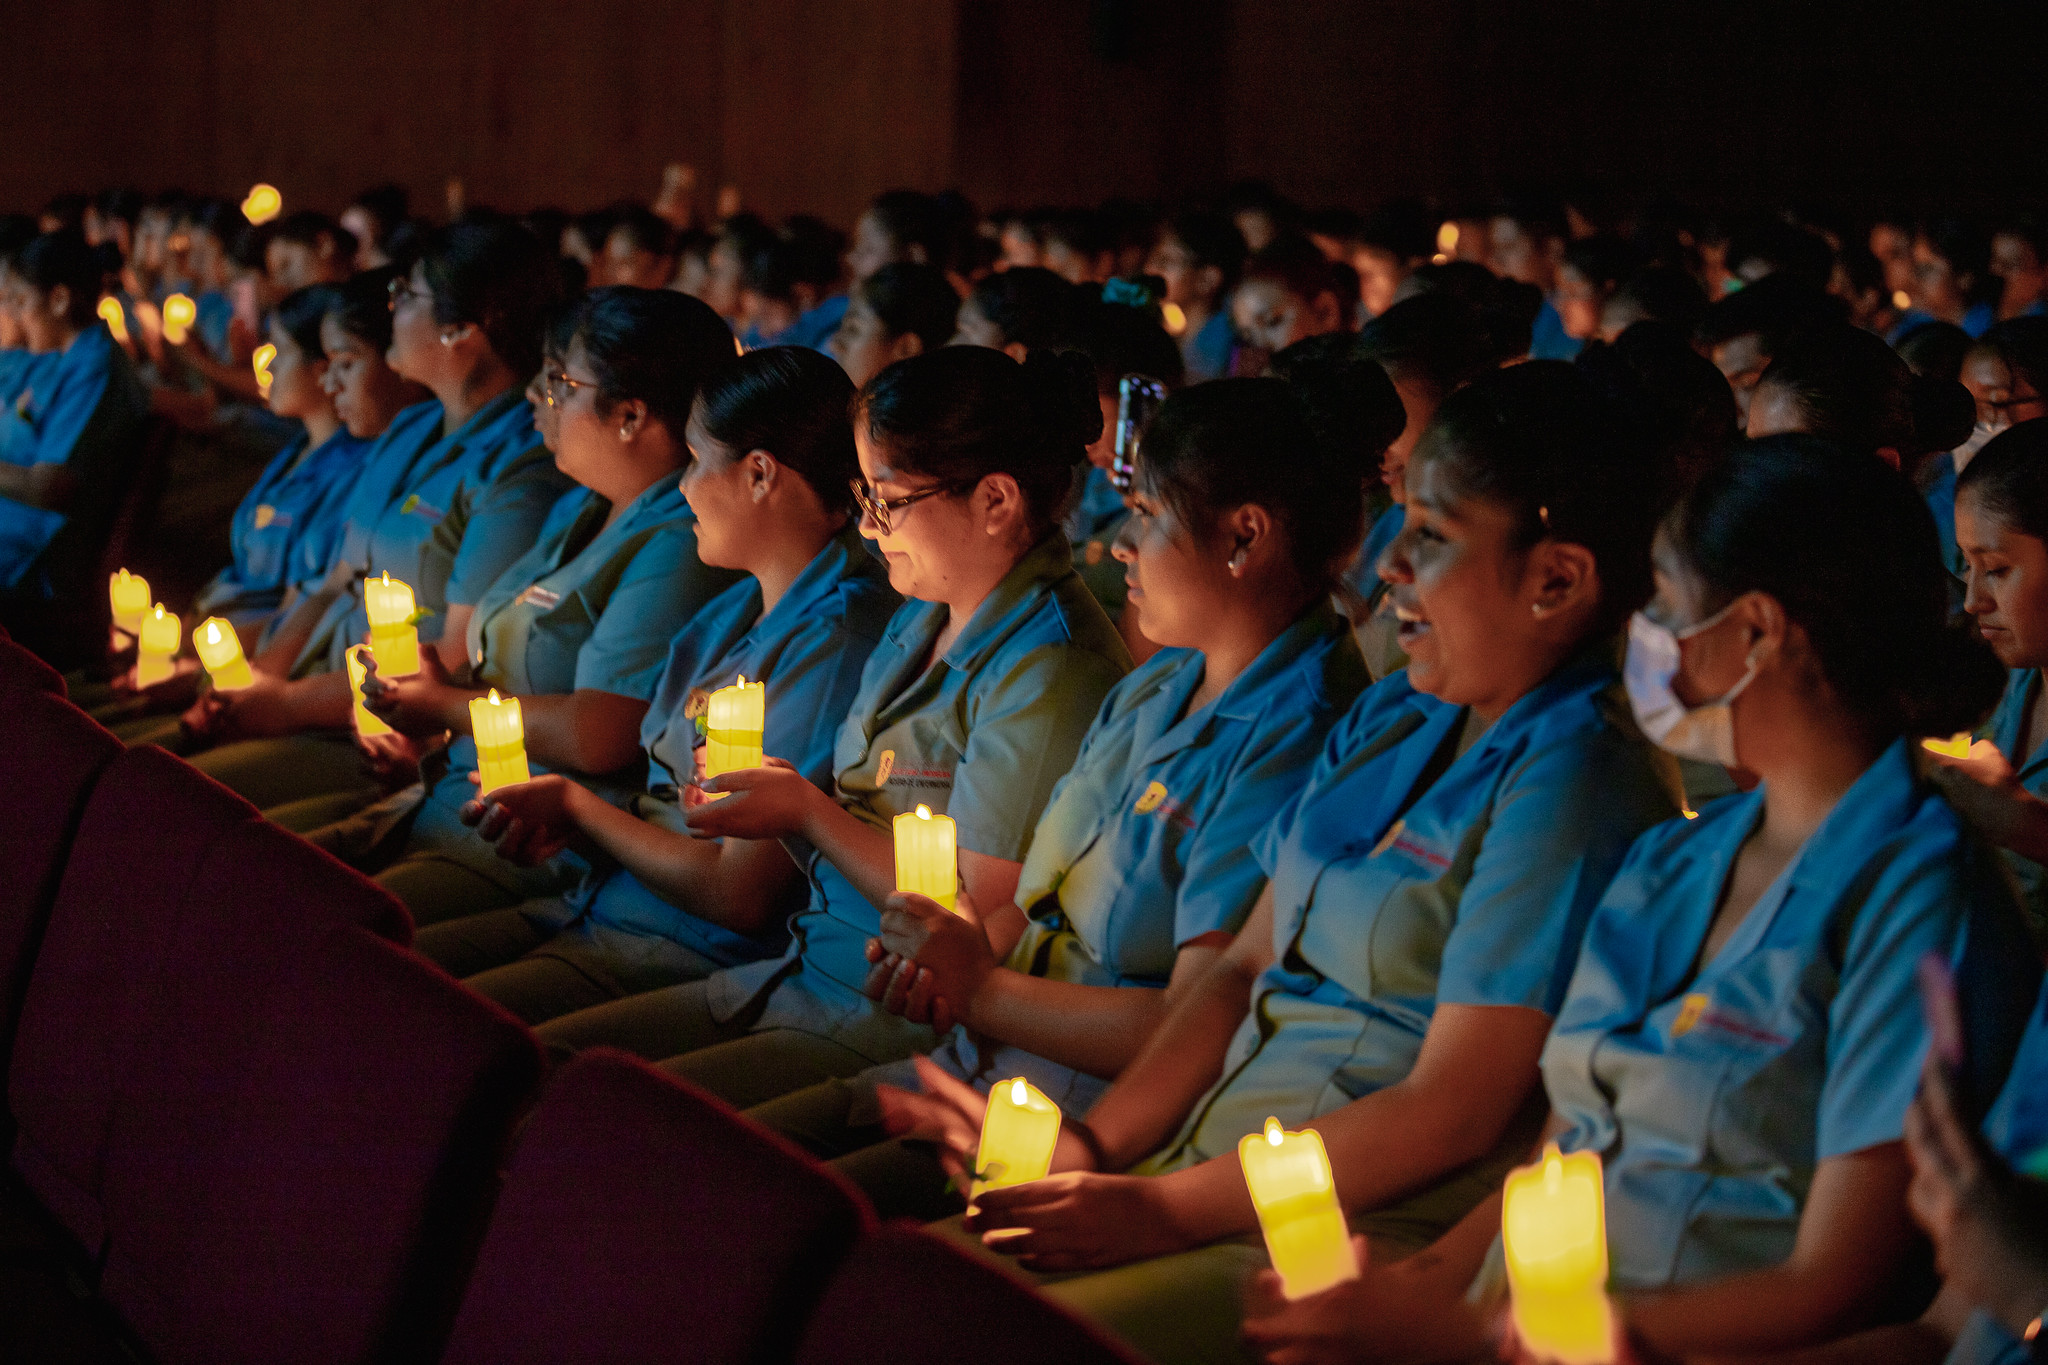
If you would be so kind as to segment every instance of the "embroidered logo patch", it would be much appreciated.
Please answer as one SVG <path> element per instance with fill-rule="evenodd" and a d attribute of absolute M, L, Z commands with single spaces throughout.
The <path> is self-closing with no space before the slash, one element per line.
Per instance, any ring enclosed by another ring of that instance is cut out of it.
<path fill-rule="evenodd" d="M 407 496 L 400 505 L 400 513 L 407 515 L 417 513 L 430 520 L 438 522 L 445 515 L 444 511 L 424 502 L 420 495 L 415 493 Z"/>
<path fill-rule="evenodd" d="M 1674 1038 L 1683 1036 L 1689 1032 L 1697 1025 L 1707 1006 L 1709 997 L 1703 993 L 1691 993 L 1683 998 L 1680 1011 L 1673 1024 L 1671 1032 Z"/>
<path fill-rule="evenodd" d="M 1167 799 L 1168 793 L 1166 787 L 1158 781 L 1153 781 L 1145 788 L 1134 805 L 1135 813 L 1146 814 L 1157 809 Z"/>
<path fill-rule="evenodd" d="M 254 528 L 258 530 L 267 529 L 277 518 L 276 508 L 268 504 L 259 504 L 255 510 L 253 521 Z"/>
<path fill-rule="evenodd" d="M 695 688 L 688 694 L 683 710 L 684 718 L 693 720 L 705 714 L 708 710 L 709 693 L 705 688 Z"/>
<path fill-rule="evenodd" d="M 562 594 L 550 590 L 535 582 L 522 592 L 516 600 L 516 604 L 537 606 L 544 611 L 552 609 L 560 603 Z"/>
<path fill-rule="evenodd" d="M 878 788 L 887 785 L 894 771 L 896 755 L 893 749 L 886 749 L 881 752 L 877 765 L 875 783 Z"/>

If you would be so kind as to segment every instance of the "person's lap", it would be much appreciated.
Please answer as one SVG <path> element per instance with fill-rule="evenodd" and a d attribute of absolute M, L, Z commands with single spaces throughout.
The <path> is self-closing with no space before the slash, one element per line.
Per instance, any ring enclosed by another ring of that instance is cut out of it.
<path fill-rule="evenodd" d="M 272 738 L 245 740 L 221 745 L 189 757 L 194 766 L 264 810 L 309 798 L 343 792 L 363 792 L 374 798 L 381 788 L 346 731 L 317 731 Z"/>

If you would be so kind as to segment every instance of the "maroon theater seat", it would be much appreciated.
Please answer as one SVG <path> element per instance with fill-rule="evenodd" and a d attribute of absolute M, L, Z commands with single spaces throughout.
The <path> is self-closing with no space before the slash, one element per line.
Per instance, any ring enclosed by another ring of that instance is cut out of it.
<path fill-rule="evenodd" d="M 586 1052 L 556 1075 L 522 1137 L 445 1357 L 446 1365 L 506 1365 L 573 1360 L 582 1365 L 636 1365 L 685 1361 L 699 1365 L 786 1360 L 822 1287 L 871 1220 L 863 1200 L 836 1177 L 721 1103 L 620 1053 Z"/>
<path fill-rule="evenodd" d="M 15 692 L 43 692 L 63 696 L 67 690 L 62 676 L 41 659 L 0 630 L 0 698 L 7 698 Z"/>
<path fill-rule="evenodd" d="M 887 1227 L 858 1246 L 828 1288 L 796 1354 L 796 1365 L 948 1365 L 969 1360 L 976 1365 L 1142 1365 L 1140 1356 L 1011 1277 L 915 1226 L 901 1223 Z"/>

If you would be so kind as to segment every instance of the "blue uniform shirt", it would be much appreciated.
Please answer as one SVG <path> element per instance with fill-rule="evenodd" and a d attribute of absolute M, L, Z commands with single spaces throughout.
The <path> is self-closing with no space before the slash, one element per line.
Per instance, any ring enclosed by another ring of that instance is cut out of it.
<path fill-rule="evenodd" d="M 70 464 L 82 480 L 106 479 L 124 487 L 138 450 L 149 401 L 127 357 L 101 320 L 95 319 L 65 349 L 39 367 L 28 361 L 39 383 L 21 391 L 9 411 L 18 429 L 0 441 L 0 457 L 14 465 Z M 0 588 L 47 595 L 52 586 L 42 579 L 39 560 L 69 520 L 66 513 L 0 497 Z"/>
<path fill-rule="evenodd" d="M 1671 1286 L 1781 1264 L 1792 1252 L 1801 1210 L 1819 1162 L 1900 1139 L 1927 1042 L 1914 965 L 1930 950 L 1954 964 L 1983 1094 L 2005 1076 L 2040 975 L 2000 869 L 1948 805 L 1915 775 L 1907 740 L 1893 743 L 1854 784 L 1712 959 L 1695 967 L 1739 849 L 1763 819 L 1763 791 L 1724 797 L 1689 821 L 1671 821 L 1640 839 L 1595 912 L 1571 986 L 1543 1054 L 1543 1075 L 1555 1114 L 1568 1125 L 1561 1146 L 1603 1155 L 1613 1282 L 1632 1289 Z"/>
<path fill-rule="evenodd" d="M 854 817 L 886 833 L 894 817 L 922 804 L 954 818 L 959 849 L 1021 862 L 1052 789 L 1068 769 L 1103 698 L 1130 666 L 1123 642 L 1072 569 L 1070 543 L 1057 530 L 1027 552 L 977 609 L 950 647 L 933 659 L 932 646 L 948 620 L 946 606 L 921 601 L 904 604 L 867 662 L 858 696 L 837 735 L 833 762 L 837 800 Z M 808 907 L 792 920 L 792 945 L 785 960 L 729 969 L 709 978 L 711 1009 L 727 1019 L 772 987 L 757 1028 L 792 1026 L 831 1036 L 878 1063 L 932 1048 L 932 1030 L 887 1013 L 864 995 L 866 940 L 879 932 L 879 912 L 833 864 L 814 852 L 806 859 L 813 890 Z"/>
<path fill-rule="evenodd" d="M 1194 333 L 1183 342 L 1182 349 L 1186 382 L 1191 384 L 1224 377 L 1230 374 L 1236 344 L 1235 331 L 1225 310 L 1213 315 Z"/>
<path fill-rule="evenodd" d="M 62 352 L 32 352 L 20 349 L 0 350 L 0 460 L 18 464 L 33 463 L 38 432 L 27 416 L 46 387 L 46 379 L 62 358 Z"/>
<path fill-rule="evenodd" d="M 2011 669 L 2004 694 L 1982 731 L 2005 755 L 2020 786 L 2037 797 L 2048 798 L 2048 735 L 2031 735 L 2031 752 L 2019 753 L 2027 717 L 2039 695 L 2042 675 L 2039 669 Z M 2022 907 L 2038 940 L 2048 941 L 2048 868 L 2010 850 L 2000 850 L 2019 887 Z"/>
<path fill-rule="evenodd" d="M 412 586 L 418 608 L 431 615 L 420 624 L 422 640 L 438 639 L 441 614 L 449 604 L 475 605 L 501 574 L 530 549 L 556 500 L 574 484 L 558 471 L 533 426 L 530 410 L 516 388 L 485 404 L 454 433 L 442 435 L 443 405 L 433 400 L 402 410 L 373 448 L 348 502 L 340 546 L 326 582 L 341 590 L 295 662 L 294 675 L 341 670 L 347 648 L 363 639 L 368 627 L 362 604 L 361 579 L 387 572 Z"/>
<path fill-rule="evenodd" d="M 500 576 L 471 615 L 466 643 L 475 685 L 518 696 L 565 695 L 588 689 L 644 701 L 652 697 L 669 642 L 696 610 L 735 582 L 734 573 L 705 567 L 696 553 L 695 518 L 674 479 L 664 476 L 605 524 L 612 505 L 589 489 L 579 488 L 558 502 L 535 545 Z M 529 897 L 557 891 L 584 865 L 570 854 L 540 869 L 523 869 L 501 858 L 457 816 L 476 791 L 467 776 L 478 768 L 474 737 L 463 733 L 447 746 L 447 772 L 433 783 L 412 831 L 411 848 L 430 848 L 463 862 L 505 888 Z M 627 791 L 619 774 L 578 774 L 579 779 L 605 796 L 623 800 Z M 536 775 L 550 770 L 529 758 Z"/>
<path fill-rule="evenodd" d="M 1075 569 L 1096 599 L 1113 618 L 1124 608 L 1128 594 L 1124 565 L 1113 557 L 1112 547 L 1130 513 L 1123 497 L 1111 484 L 1107 472 L 1091 465 L 1087 471 L 1080 496 L 1066 520 L 1066 531 L 1074 546 Z"/>
<path fill-rule="evenodd" d="M 1986 1118 L 1984 1130 L 1994 1147 L 2015 1167 L 2038 1179 L 2048 1179 L 2048 985 L 2044 985 L 2016 1054 L 2007 1081 Z"/>
<path fill-rule="evenodd" d="M 787 760 L 821 789 L 831 790 L 834 739 L 855 698 L 865 664 L 902 600 L 888 585 L 886 568 L 867 553 L 858 532 L 849 527 L 822 549 L 765 617 L 758 581 L 745 578 L 698 611 L 672 642 L 656 696 L 642 726 L 641 742 L 648 755 L 647 793 L 630 798 L 629 808 L 648 822 L 684 832 L 678 789 L 700 775 L 704 739 L 696 727 L 710 691 L 732 685 L 740 675 L 766 685 L 764 754 Z M 589 878 L 568 899 L 597 923 L 630 932 L 671 938 L 728 967 L 780 954 L 787 941 L 782 925 L 760 938 L 741 935 L 678 908 L 623 868 Z"/>
<path fill-rule="evenodd" d="M 343 511 L 374 441 L 353 438 L 343 426 L 317 448 L 308 449 L 309 438 L 301 434 L 269 464 L 235 511 L 230 526 L 231 561 L 201 593 L 194 606 L 199 614 L 222 614 L 239 627 L 267 616 L 278 608 L 288 587 L 316 582 L 326 573 L 341 539 Z"/>
<path fill-rule="evenodd" d="M 1254 842 L 1252 850 L 1273 881 L 1275 961 L 1253 988 L 1252 1005 L 1229 1049 L 1221 1079 L 1193 1110 L 1178 1140 L 1150 1164 L 1161 1170 L 1224 1155 L 1272 1114 L 1290 1129 L 1408 1076 L 1439 1003 L 1514 1007 L 1554 1013 L 1562 999 L 1586 918 L 1637 835 L 1674 812 L 1668 767 L 1631 724 L 1609 650 L 1603 647 L 1563 666 L 1513 705 L 1464 753 L 1453 758 L 1469 712 L 1414 690 L 1403 672 L 1372 686 L 1334 730 L 1304 787 Z"/>
<path fill-rule="evenodd" d="M 1575 360 L 1584 346 L 1583 340 L 1569 336 L 1565 330 L 1561 315 L 1551 300 L 1546 297 L 1533 324 L 1529 357 L 1536 360 Z"/>
<path fill-rule="evenodd" d="M 1204 659 L 1199 650 L 1163 649 L 1114 688 L 1038 823 L 1015 895 L 1032 920 L 1007 961 L 1010 968 L 1033 975 L 1094 986 L 1165 987 L 1181 947 L 1206 934 L 1238 932 L 1267 882 L 1250 845 L 1274 812 L 1301 788 L 1330 730 L 1370 682 L 1347 630 L 1328 604 L 1320 604 L 1274 639 L 1214 701 L 1190 714 L 1188 703 L 1203 679 Z M 1069 1112 L 1084 1112 L 1108 1083 L 1036 1055 L 955 1029 L 933 1059 L 956 1075 L 983 1085 L 1022 1073 Z"/>

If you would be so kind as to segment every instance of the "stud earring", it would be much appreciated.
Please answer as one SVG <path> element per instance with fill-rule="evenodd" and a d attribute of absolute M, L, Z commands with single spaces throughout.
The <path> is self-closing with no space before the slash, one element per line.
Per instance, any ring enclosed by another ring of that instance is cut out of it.
<path fill-rule="evenodd" d="M 630 440 L 630 428 L 623 426 L 620 429 L 619 434 L 621 441 L 626 441 Z"/>
<path fill-rule="evenodd" d="M 1537 619 L 1542 619 L 1545 614 L 1545 609 L 1542 603 L 1531 603 L 1532 616 Z"/>
<path fill-rule="evenodd" d="M 439 337 L 440 343 L 445 347 L 452 347 L 455 340 L 455 334 L 451 331 L 443 331 Z"/>
<path fill-rule="evenodd" d="M 1241 577 L 1244 564 L 1244 551 L 1240 549 L 1227 562 L 1227 568 L 1233 578 Z"/>

